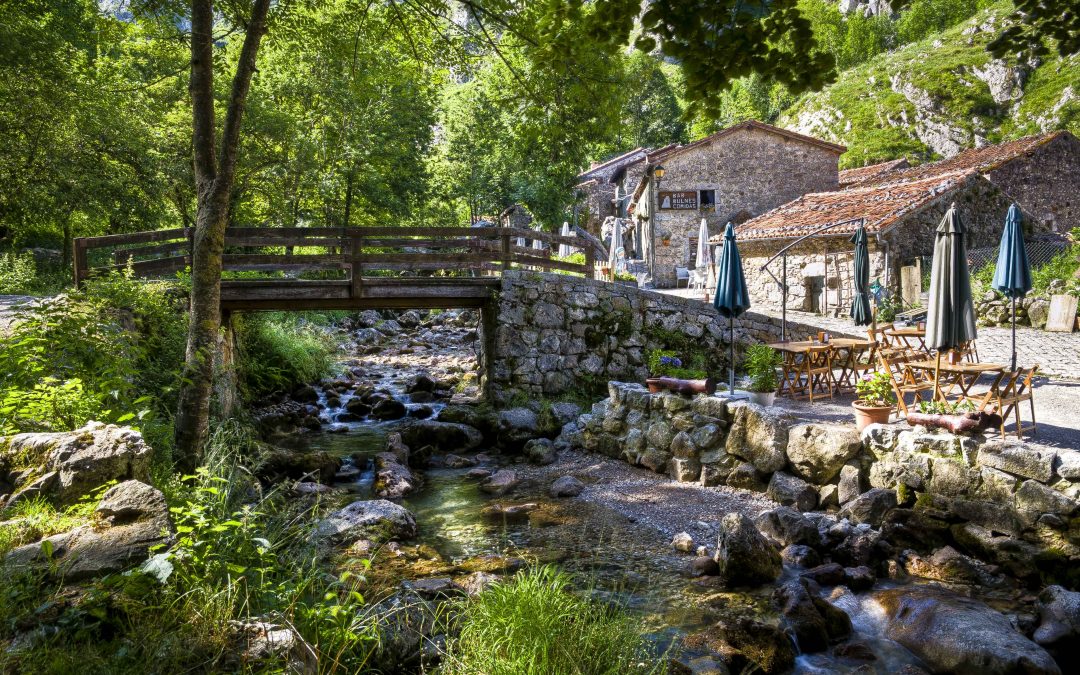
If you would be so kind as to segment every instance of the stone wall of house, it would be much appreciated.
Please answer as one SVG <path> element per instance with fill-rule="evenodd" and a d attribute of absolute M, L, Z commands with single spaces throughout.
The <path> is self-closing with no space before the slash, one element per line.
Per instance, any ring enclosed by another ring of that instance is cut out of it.
<path fill-rule="evenodd" d="M 728 323 L 712 306 L 700 301 L 664 295 L 630 286 L 572 276 L 511 270 L 504 272 L 498 296 L 483 312 L 481 362 L 484 392 L 497 405 L 521 397 L 551 397 L 594 389 L 603 390 L 609 380 L 645 381 L 649 353 L 656 349 L 673 349 L 685 360 L 699 353 L 705 359 L 708 372 L 723 380 L 728 352 Z M 736 345 L 779 340 L 781 328 L 779 319 L 750 312 L 735 321 Z M 788 322 L 790 335 L 817 333 L 817 328 Z"/>
<path fill-rule="evenodd" d="M 871 425 L 860 436 L 852 425 L 800 421 L 776 410 L 714 396 L 685 397 L 668 393 L 651 394 L 639 384 L 610 382 L 608 397 L 565 428 L 557 442 L 623 460 L 681 481 L 762 491 L 779 503 L 805 511 L 816 509 L 839 510 L 839 516 L 881 528 L 889 540 L 917 548 L 951 545 L 1023 577 L 1038 573 L 1034 566 L 1051 550 L 1058 559 L 1048 564 L 1074 564 L 1080 560 L 1080 453 L 1034 448 L 1021 442 L 980 435 L 962 436 L 894 425 Z"/>
<path fill-rule="evenodd" d="M 658 240 L 655 250 L 655 283 L 660 287 L 675 286 L 675 267 L 686 267 L 691 255 L 690 237 L 696 237 L 703 217 L 708 221 L 710 236 L 721 234 L 727 221 L 738 222 L 765 212 L 808 193 L 836 190 L 838 185 L 838 152 L 823 147 L 795 140 L 756 128 L 749 128 L 658 159 L 666 170 L 659 187 L 660 191 L 715 190 L 716 204 L 712 210 L 654 210 L 654 231 Z M 670 244 L 665 246 L 660 243 L 666 234 L 670 237 Z"/>
<path fill-rule="evenodd" d="M 1070 134 L 1063 134 L 1040 146 L 1026 157 L 1013 160 L 988 173 L 988 178 L 1012 199 L 1021 204 L 1026 214 L 1030 214 L 1029 224 L 1036 231 L 1053 231 L 1065 233 L 1076 227 L 1080 227 L 1080 140 Z"/>

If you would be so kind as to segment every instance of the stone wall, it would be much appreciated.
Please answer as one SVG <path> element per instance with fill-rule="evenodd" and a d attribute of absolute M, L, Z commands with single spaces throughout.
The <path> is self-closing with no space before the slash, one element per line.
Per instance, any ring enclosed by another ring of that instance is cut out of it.
<path fill-rule="evenodd" d="M 643 382 L 648 375 L 646 363 L 651 349 L 674 349 L 685 360 L 699 353 L 706 358 L 709 374 L 724 380 L 728 349 L 728 323 L 713 307 L 700 301 L 660 294 L 631 286 L 562 275 L 511 270 L 504 273 L 497 299 L 485 310 L 482 325 L 481 369 L 486 396 L 498 405 L 519 397 L 550 397 L 605 388 L 609 379 Z M 779 340 L 781 330 L 779 319 L 750 312 L 735 321 L 736 345 Z M 790 335 L 815 334 L 818 329 L 788 322 Z"/>
<path fill-rule="evenodd" d="M 1048 230 L 1065 233 L 1080 224 L 1080 140 L 1067 132 L 1040 146 L 1027 156 L 1006 163 L 988 173 L 989 180 L 1023 206 L 1025 213 L 1032 216 L 1028 225 L 1040 230 Z"/>
<path fill-rule="evenodd" d="M 716 202 L 714 209 L 652 211 L 656 238 L 654 278 L 658 287 L 673 287 L 675 283 L 675 266 L 686 267 L 691 255 L 690 237 L 696 237 L 703 217 L 708 221 L 710 235 L 721 234 L 727 221 L 739 222 L 749 216 L 756 216 L 808 193 L 836 190 L 838 183 L 838 152 L 752 127 L 719 137 L 713 141 L 657 157 L 666 170 L 659 187 L 660 191 L 715 190 Z M 660 245 L 664 235 L 670 235 L 670 245 Z"/>
<path fill-rule="evenodd" d="M 1052 568 L 1056 572 L 1080 560 L 1080 451 L 1056 451 L 982 435 L 962 436 L 897 425 L 872 425 L 860 436 L 852 425 L 800 421 L 776 410 L 714 396 L 684 397 L 667 393 L 651 394 L 639 384 L 610 382 L 609 396 L 564 430 L 559 442 L 622 460 L 683 481 L 761 491 L 782 504 L 802 510 L 835 509 L 856 523 L 869 521 L 900 544 L 916 548 L 952 545 L 1023 577 Z"/>

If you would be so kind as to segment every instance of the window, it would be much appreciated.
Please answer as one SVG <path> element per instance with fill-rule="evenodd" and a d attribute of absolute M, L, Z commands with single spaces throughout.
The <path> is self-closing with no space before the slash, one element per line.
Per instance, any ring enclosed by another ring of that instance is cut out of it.
<path fill-rule="evenodd" d="M 715 199 L 715 189 L 709 189 L 707 190 L 699 190 L 699 205 L 701 210 L 711 211 L 715 209 L 716 200 Z"/>

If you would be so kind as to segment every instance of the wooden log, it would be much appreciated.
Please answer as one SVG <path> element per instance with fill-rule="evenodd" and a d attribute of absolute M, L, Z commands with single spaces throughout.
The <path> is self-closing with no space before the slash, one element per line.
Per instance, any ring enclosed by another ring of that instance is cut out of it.
<path fill-rule="evenodd" d="M 909 412 L 906 417 L 909 425 L 914 426 L 919 425 L 931 428 L 941 428 L 954 433 L 974 433 L 983 431 L 987 429 L 999 427 L 1002 421 L 999 414 L 987 412 L 974 412 L 962 414 L 932 414 Z"/>
<path fill-rule="evenodd" d="M 668 377 L 646 378 L 646 384 L 650 392 L 655 393 L 665 390 L 684 395 L 706 394 L 711 395 L 715 394 L 717 385 L 713 378 L 690 380 Z"/>

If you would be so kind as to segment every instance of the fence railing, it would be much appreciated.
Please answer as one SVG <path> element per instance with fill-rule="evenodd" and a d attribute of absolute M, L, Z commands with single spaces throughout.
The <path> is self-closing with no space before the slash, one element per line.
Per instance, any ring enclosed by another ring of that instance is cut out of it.
<path fill-rule="evenodd" d="M 244 282 L 263 278 L 281 280 L 280 272 L 318 273 L 320 279 L 350 280 L 354 290 L 359 290 L 365 279 L 409 272 L 464 272 L 494 274 L 513 266 L 594 276 L 595 248 L 583 239 L 520 228 L 496 227 L 447 227 L 265 228 L 242 227 L 226 229 L 222 269 L 227 273 L 243 273 Z M 101 272 L 131 268 L 137 277 L 171 276 L 191 265 L 193 240 L 190 228 L 165 230 L 75 239 L 74 244 L 74 275 L 76 284 Z M 552 258 L 552 251 L 561 243 L 584 253 L 584 264 Z M 540 241 L 545 248 L 516 245 L 519 239 Z"/>

